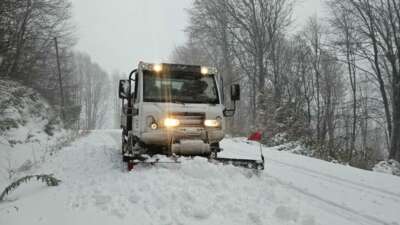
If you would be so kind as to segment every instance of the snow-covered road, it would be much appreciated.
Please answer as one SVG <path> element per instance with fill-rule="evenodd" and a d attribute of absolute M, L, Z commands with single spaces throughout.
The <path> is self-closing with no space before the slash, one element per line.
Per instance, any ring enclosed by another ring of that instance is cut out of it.
<path fill-rule="evenodd" d="M 76 141 L 72 145 L 61 150 L 43 165 L 36 169 L 35 173 L 52 173 L 63 181 L 60 186 L 50 188 L 38 183 L 25 184 L 7 197 L 7 202 L 0 204 L 0 224 L 164 224 L 299 224 L 303 225 L 326 224 L 338 225 L 357 224 L 373 225 L 377 224 L 400 225 L 400 177 L 366 171 L 279 151 L 274 148 L 263 148 L 266 161 L 266 169 L 258 173 L 241 168 L 213 164 L 202 158 L 182 159 L 180 164 L 162 164 L 154 166 L 138 166 L 131 173 L 126 172 L 119 153 L 119 131 L 96 131 Z M 222 142 L 225 156 L 258 157 L 258 144 L 248 143 L 239 138 L 227 139 Z M 7 184 L 0 183 L 0 189 Z"/>

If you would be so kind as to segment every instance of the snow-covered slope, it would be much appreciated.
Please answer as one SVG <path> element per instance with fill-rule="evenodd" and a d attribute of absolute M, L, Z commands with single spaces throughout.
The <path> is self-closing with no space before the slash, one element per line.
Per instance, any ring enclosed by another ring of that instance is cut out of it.
<path fill-rule="evenodd" d="M 36 92 L 32 89 L 22 85 L 14 81 L 0 79 L 0 181 L 4 181 L 20 171 L 27 170 L 37 162 L 41 161 L 45 155 L 49 153 L 60 141 L 66 137 L 66 133 L 61 127 L 61 123 L 56 114 L 45 100 Z"/>
<path fill-rule="evenodd" d="M 305 225 L 328 224 L 332 225 L 363 224 L 399 224 L 400 218 L 400 177 L 361 170 L 275 150 L 271 148 L 263 148 L 266 159 L 266 169 L 258 173 L 246 169 L 213 164 L 202 158 L 187 159 L 181 158 L 181 164 L 162 164 L 154 166 L 137 166 L 133 172 L 126 172 L 119 153 L 120 131 L 101 131 L 92 133 L 60 151 L 33 173 L 52 173 L 63 182 L 60 186 L 50 188 L 38 183 L 26 184 L 8 196 L 6 202 L 0 204 L 0 224 L 99 224 L 271 224 L 298 224 Z M 259 146 L 255 143 L 248 143 L 241 139 L 226 139 L 222 143 L 226 156 L 243 155 L 249 157 L 257 157 Z"/>

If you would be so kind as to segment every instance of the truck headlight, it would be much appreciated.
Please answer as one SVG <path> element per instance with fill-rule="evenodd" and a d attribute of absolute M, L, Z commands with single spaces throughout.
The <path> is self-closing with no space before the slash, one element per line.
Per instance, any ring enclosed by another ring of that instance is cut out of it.
<path fill-rule="evenodd" d="M 153 70 L 157 73 L 161 72 L 163 68 L 162 69 L 162 64 L 154 64 L 153 66 Z"/>
<path fill-rule="evenodd" d="M 164 126 L 168 128 L 176 127 L 179 126 L 180 123 L 178 119 L 170 118 L 166 118 L 164 121 Z"/>
<path fill-rule="evenodd" d="M 203 75 L 207 75 L 209 72 L 208 68 L 206 67 L 201 67 L 201 74 Z"/>
<path fill-rule="evenodd" d="M 221 123 L 220 120 L 204 120 L 204 125 L 207 127 L 220 127 Z"/>
<path fill-rule="evenodd" d="M 156 130 L 158 127 L 157 123 L 152 123 L 150 126 L 150 127 L 152 130 Z"/>

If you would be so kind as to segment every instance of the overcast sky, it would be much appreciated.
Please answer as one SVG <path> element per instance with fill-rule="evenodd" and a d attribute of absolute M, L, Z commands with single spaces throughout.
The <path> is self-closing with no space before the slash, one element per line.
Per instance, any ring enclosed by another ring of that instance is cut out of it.
<path fill-rule="evenodd" d="M 185 9 L 190 7 L 192 0 L 77 0 L 72 0 L 73 6 L 73 19 L 77 27 L 77 33 L 78 43 L 75 49 L 88 53 L 92 59 L 109 72 L 112 72 L 117 70 L 121 73 L 127 73 L 137 66 L 138 61 L 158 62 L 166 61 L 169 57 L 173 48 L 185 42 L 185 35 L 183 31 L 188 21 L 188 16 Z M 294 27 L 302 25 L 308 16 L 315 14 L 321 14 L 321 0 L 300 0 L 302 3 L 297 4 L 293 19 L 295 20 Z"/>

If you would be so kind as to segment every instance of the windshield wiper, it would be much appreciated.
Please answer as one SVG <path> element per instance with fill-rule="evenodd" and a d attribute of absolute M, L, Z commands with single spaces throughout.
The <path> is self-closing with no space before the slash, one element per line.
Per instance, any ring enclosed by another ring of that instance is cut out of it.
<path fill-rule="evenodd" d="M 172 98 L 170 102 L 180 104 L 185 104 L 185 102 L 176 98 L 173 98 L 173 100 Z"/>
<path fill-rule="evenodd" d="M 185 104 L 185 102 L 174 100 L 170 102 L 172 103 L 181 104 Z"/>

